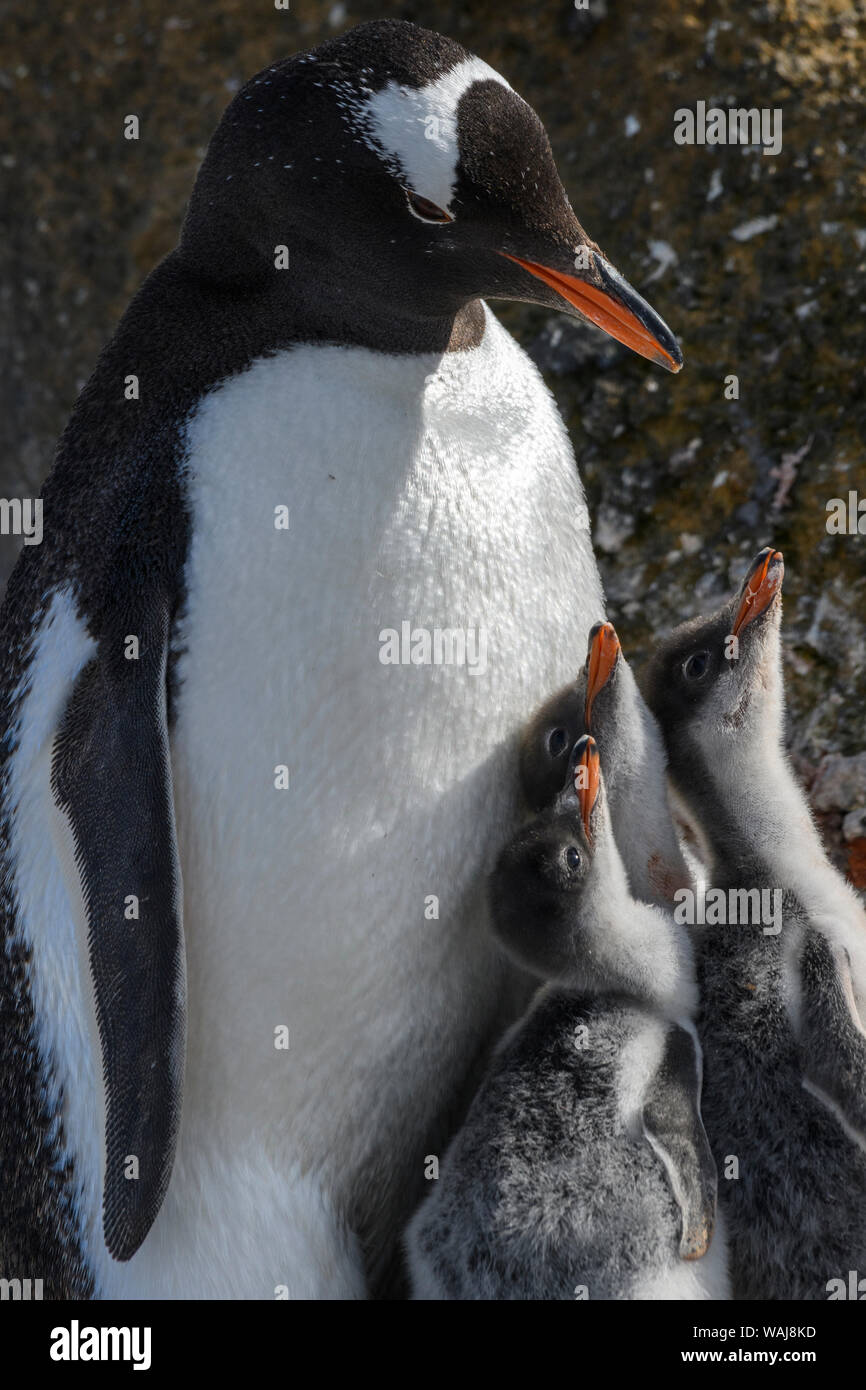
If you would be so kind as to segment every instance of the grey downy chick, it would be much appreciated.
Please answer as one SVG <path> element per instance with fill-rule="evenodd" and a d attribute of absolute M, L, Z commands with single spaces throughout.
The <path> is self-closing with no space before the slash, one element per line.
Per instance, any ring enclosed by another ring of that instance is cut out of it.
<path fill-rule="evenodd" d="M 433 1190 L 409 1224 L 406 1243 L 414 1298 L 463 1300 L 700 1299 L 728 1297 L 724 1237 L 715 1226 L 716 1172 L 700 1117 L 701 1060 L 691 1020 L 696 1001 L 689 941 L 668 912 L 633 899 L 613 835 L 596 743 L 584 735 L 570 752 L 565 783 L 548 809 L 524 827 L 501 853 L 491 880 L 492 922 L 504 947 L 518 963 L 546 981 L 526 1016 L 502 1040 L 462 1128 L 449 1147 Z"/>
<path fill-rule="evenodd" d="M 780 639 L 783 562 L 781 553 L 767 548 L 757 556 L 737 594 L 713 615 L 685 623 L 660 645 L 645 673 L 644 691 L 665 735 L 672 783 L 701 840 L 710 878 L 701 913 L 706 923 L 693 935 L 701 1000 L 699 1027 L 705 1056 L 704 1120 L 720 1172 L 720 1203 L 727 1217 L 734 1297 L 754 1299 L 826 1299 L 850 1269 L 866 1270 L 866 1040 L 861 1019 L 866 977 L 866 916 L 859 901 L 827 859 L 783 747 L 784 694 Z"/>

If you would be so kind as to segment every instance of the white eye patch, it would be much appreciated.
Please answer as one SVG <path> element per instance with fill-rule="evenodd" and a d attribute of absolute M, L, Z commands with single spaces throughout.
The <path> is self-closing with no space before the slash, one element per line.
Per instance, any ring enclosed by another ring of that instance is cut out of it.
<path fill-rule="evenodd" d="M 469 58 L 455 66 L 436 80 L 420 88 L 409 88 L 392 81 L 361 106 L 364 128 L 369 136 L 368 143 L 387 159 L 397 176 L 415 193 L 448 212 L 454 195 L 459 154 L 457 138 L 457 109 L 462 96 L 474 82 L 495 80 L 510 91 L 510 85 L 487 64 L 476 58 Z"/>

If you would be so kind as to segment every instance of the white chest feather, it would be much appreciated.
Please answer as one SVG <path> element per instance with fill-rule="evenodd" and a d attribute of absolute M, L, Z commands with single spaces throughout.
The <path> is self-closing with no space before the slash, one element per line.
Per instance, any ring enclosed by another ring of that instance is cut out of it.
<path fill-rule="evenodd" d="M 495 1006 L 498 962 L 479 914 L 484 874 L 516 814 L 512 737 L 539 699 L 578 670 L 588 627 L 603 608 L 571 449 L 552 402 L 522 353 L 491 316 L 482 348 L 443 361 L 390 359 L 354 349 L 309 348 L 264 361 L 204 402 L 188 433 L 194 530 L 173 760 L 184 880 L 191 997 L 189 1085 L 195 1085 L 197 1047 L 208 1060 L 202 1085 L 221 1124 L 246 1134 L 253 1124 L 277 1147 L 287 1144 L 342 1185 L 388 1133 L 380 1085 L 391 1087 L 395 1141 L 408 1116 L 448 1092 L 448 1061 L 455 1045 L 471 1051 Z M 486 667 L 382 664 L 380 633 L 409 622 L 413 630 L 469 629 L 486 634 Z M 289 1052 L 274 1050 L 274 1028 L 289 1028 Z M 290 507 L 289 531 L 275 528 L 275 509 Z M 289 768 L 289 789 L 274 786 L 279 765 Z"/>

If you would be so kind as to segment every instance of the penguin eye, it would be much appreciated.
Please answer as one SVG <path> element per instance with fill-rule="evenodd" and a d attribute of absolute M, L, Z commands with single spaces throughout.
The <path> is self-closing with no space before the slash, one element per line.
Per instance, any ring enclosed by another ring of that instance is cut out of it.
<path fill-rule="evenodd" d="M 565 862 L 570 873 L 576 873 L 581 864 L 581 856 L 575 845 L 569 845 L 565 853 Z"/>
<path fill-rule="evenodd" d="M 441 224 L 450 222 L 454 220 L 449 213 L 431 201 L 407 189 L 406 194 L 408 205 L 414 216 L 427 223 Z"/>
<path fill-rule="evenodd" d="M 706 650 L 701 650 L 690 655 L 683 664 L 682 670 L 686 680 L 695 681 L 701 680 L 708 670 L 710 653 Z"/>
<path fill-rule="evenodd" d="M 547 744 L 549 753 L 552 758 L 559 758 L 565 750 L 568 744 L 568 737 L 567 732 L 563 727 L 559 727 L 552 730 L 548 736 Z"/>

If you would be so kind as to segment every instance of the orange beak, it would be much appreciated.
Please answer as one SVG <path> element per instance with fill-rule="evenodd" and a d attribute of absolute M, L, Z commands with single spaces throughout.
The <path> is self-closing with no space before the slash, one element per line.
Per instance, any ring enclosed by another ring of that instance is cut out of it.
<path fill-rule="evenodd" d="M 578 798 L 580 812 L 587 839 L 591 841 L 590 824 L 591 815 L 597 801 L 600 789 L 600 759 L 597 746 L 591 737 L 587 736 L 581 741 L 583 745 L 574 769 L 574 783 Z"/>
<path fill-rule="evenodd" d="M 592 252 L 594 266 L 605 288 L 600 288 L 574 276 L 503 252 L 501 254 L 550 287 L 578 311 L 582 316 L 637 353 L 675 373 L 681 369 L 683 362 L 682 353 L 670 329 L 652 308 L 598 252 Z"/>
<path fill-rule="evenodd" d="M 591 634 L 588 656 L 588 668 L 585 710 L 585 722 L 587 729 L 591 728 L 591 718 L 593 703 L 598 693 L 608 682 L 618 659 L 621 647 L 612 623 L 606 622 L 597 626 Z"/>
<path fill-rule="evenodd" d="M 781 587 L 784 571 L 782 552 L 766 547 L 758 556 L 746 583 L 732 630 L 732 635 L 736 636 L 756 617 L 767 609 Z"/>

